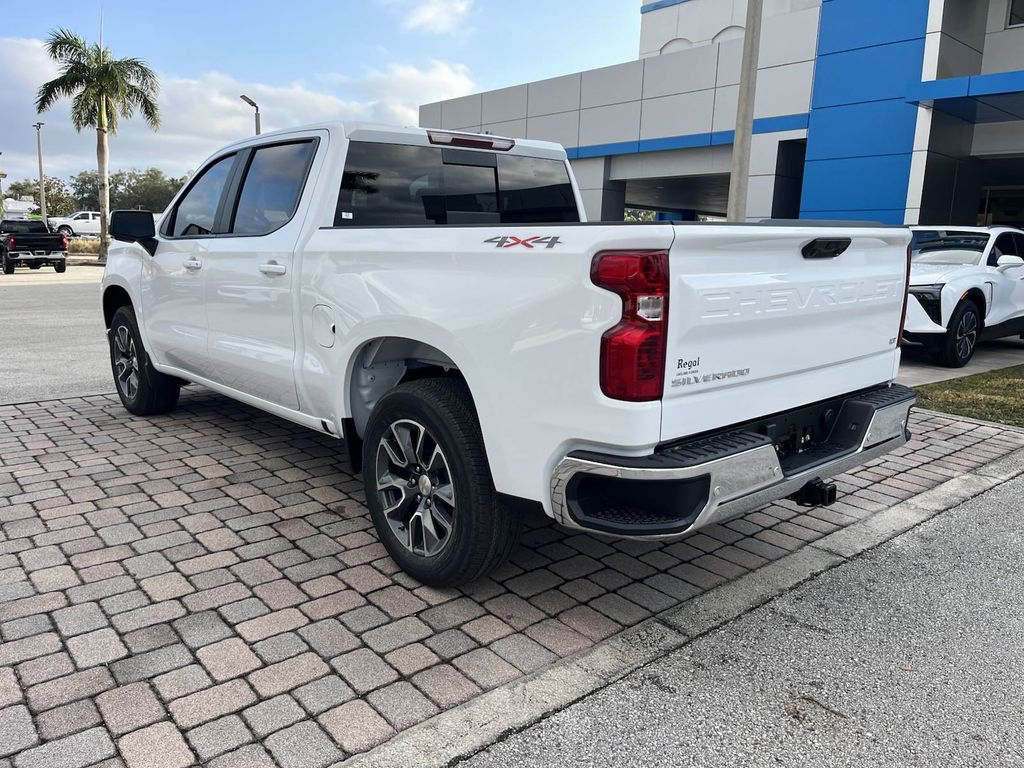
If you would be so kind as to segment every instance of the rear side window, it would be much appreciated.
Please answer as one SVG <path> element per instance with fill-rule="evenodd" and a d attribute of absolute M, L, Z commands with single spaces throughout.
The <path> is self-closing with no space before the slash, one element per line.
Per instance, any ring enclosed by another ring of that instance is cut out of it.
<path fill-rule="evenodd" d="M 0 230 L 8 233 L 21 234 L 44 234 L 49 232 L 47 225 L 42 220 L 25 220 L 23 221 L 15 220 L 4 221 Z"/>
<path fill-rule="evenodd" d="M 204 170 L 175 208 L 170 226 L 170 236 L 199 236 L 212 234 L 213 229 L 220 201 L 231 170 L 235 160 L 235 154 L 220 159 Z"/>
<path fill-rule="evenodd" d="M 231 229 L 232 233 L 238 235 L 263 235 L 274 231 L 289 221 L 294 214 L 306 179 L 314 145 L 312 141 L 301 142 L 260 147 L 253 152 L 241 189 Z"/>
<path fill-rule="evenodd" d="M 349 147 L 335 218 L 335 226 L 419 226 L 578 221 L 579 217 L 567 169 L 562 161 L 440 148 L 360 142 L 352 142 Z"/>

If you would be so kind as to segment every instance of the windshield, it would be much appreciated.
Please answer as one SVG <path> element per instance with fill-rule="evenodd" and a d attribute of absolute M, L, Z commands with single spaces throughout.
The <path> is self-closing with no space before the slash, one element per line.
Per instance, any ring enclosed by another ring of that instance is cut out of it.
<path fill-rule="evenodd" d="M 912 262 L 916 264 L 969 265 L 978 265 L 991 237 L 986 233 L 945 230 L 917 230 L 913 232 L 912 251 Z"/>

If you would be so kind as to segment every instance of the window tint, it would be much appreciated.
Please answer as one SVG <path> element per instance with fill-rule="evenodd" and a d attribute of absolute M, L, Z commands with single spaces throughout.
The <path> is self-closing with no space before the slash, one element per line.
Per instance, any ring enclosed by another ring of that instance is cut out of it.
<path fill-rule="evenodd" d="M 571 183 L 564 161 L 513 156 L 498 156 L 498 180 L 501 198 L 502 223 L 579 222 L 579 217 Z"/>
<path fill-rule="evenodd" d="M 178 204 L 175 210 L 170 235 L 175 236 L 185 236 L 208 235 L 212 232 L 220 200 L 235 158 L 233 154 L 219 160 L 205 170 Z"/>
<path fill-rule="evenodd" d="M 1009 13 L 1008 26 L 1024 25 L 1024 0 L 1011 0 Z"/>
<path fill-rule="evenodd" d="M 567 169 L 562 161 L 497 155 L 449 150 L 447 155 L 441 148 L 356 142 L 352 142 L 349 148 L 334 225 L 378 226 L 412 225 L 416 226 L 474 224 L 579 221 Z"/>
<path fill-rule="evenodd" d="M 49 232 L 47 225 L 42 220 L 6 220 L 0 226 L 0 231 L 17 234 L 43 234 Z"/>
<path fill-rule="evenodd" d="M 313 141 L 259 147 L 253 154 L 241 190 L 231 229 L 232 234 L 249 235 L 261 235 L 270 233 L 281 227 L 293 216 L 304 184 L 313 150 Z"/>

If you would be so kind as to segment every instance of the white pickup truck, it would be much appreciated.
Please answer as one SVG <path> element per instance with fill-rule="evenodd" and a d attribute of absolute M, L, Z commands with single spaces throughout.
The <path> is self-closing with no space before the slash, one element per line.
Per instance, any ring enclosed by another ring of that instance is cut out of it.
<path fill-rule="evenodd" d="M 209 159 L 171 203 L 156 232 L 150 213 L 116 211 L 101 297 L 118 393 L 128 412 L 144 416 L 173 409 L 184 382 L 193 382 L 346 442 L 352 464 L 362 471 L 369 509 L 381 540 L 399 565 L 426 584 L 454 584 L 476 579 L 504 561 L 516 540 L 522 511 L 538 507 L 567 528 L 625 537 L 672 539 L 790 495 L 808 504 L 833 502 L 836 488 L 825 480 L 905 444 L 913 391 L 895 384 L 908 271 L 909 230 L 858 225 L 706 225 L 586 223 L 565 150 L 553 144 L 442 131 L 330 123 L 259 136 L 229 146 Z"/>

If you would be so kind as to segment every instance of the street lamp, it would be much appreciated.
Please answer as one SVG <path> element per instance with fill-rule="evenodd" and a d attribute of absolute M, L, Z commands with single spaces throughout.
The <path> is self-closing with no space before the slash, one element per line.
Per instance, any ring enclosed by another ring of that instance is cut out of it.
<path fill-rule="evenodd" d="M 38 122 L 32 125 L 37 131 L 37 151 L 38 157 L 39 179 L 40 212 L 43 221 L 47 221 L 47 211 L 45 191 L 45 184 L 43 166 L 43 160 L 41 140 L 41 129 L 45 123 Z"/>
<path fill-rule="evenodd" d="M 256 135 L 260 135 L 261 131 L 260 120 L 260 113 L 259 106 L 249 97 L 243 94 L 240 97 L 243 101 L 255 109 L 255 131 Z"/>

